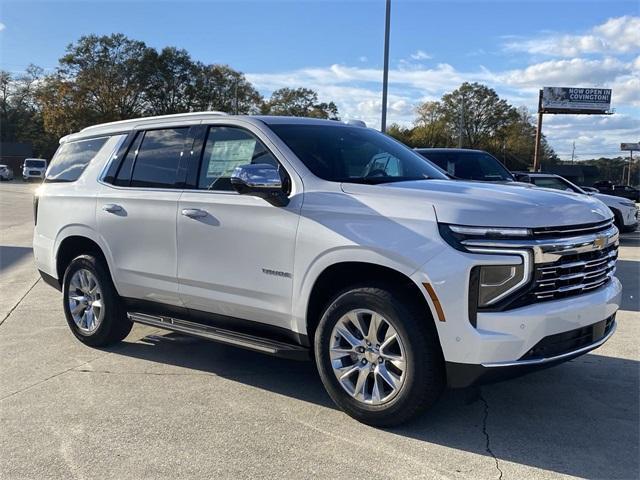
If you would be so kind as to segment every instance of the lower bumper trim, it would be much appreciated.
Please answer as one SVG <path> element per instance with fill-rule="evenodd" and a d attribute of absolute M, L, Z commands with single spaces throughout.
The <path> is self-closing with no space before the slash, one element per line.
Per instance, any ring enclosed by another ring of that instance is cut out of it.
<path fill-rule="evenodd" d="M 453 362 L 446 362 L 447 385 L 451 388 L 463 388 L 478 385 L 497 382 L 520 376 L 560 364 L 585 354 L 601 346 L 612 336 L 616 329 L 616 322 L 614 321 L 610 329 L 604 337 L 584 347 L 551 357 L 527 360 L 504 362 L 495 362 L 483 364 L 469 364 Z"/>

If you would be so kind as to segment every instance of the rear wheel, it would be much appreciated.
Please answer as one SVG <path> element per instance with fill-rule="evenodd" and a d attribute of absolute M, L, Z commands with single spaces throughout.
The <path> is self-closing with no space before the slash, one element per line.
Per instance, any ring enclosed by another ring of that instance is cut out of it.
<path fill-rule="evenodd" d="M 315 335 L 315 356 L 321 379 L 334 402 L 348 414 L 361 422 L 377 426 L 389 426 L 403 423 L 435 403 L 444 388 L 444 370 L 442 356 L 434 325 L 428 313 L 421 310 L 421 306 L 389 287 L 372 285 L 351 288 L 337 296 L 325 311 Z"/>
<path fill-rule="evenodd" d="M 126 337 L 132 328 L 132 322 L 128 320 L 120 298 L 116 291 L 106 266 L 102 260 L 90 255 L 82 255 L 75 258 L 69 265 L 65 273 L 63 282 L 64 310 L 68 325 L 76 337 L 82 342 L 88 345 L 97 347 L 109 345 L 120 341 Z"/>

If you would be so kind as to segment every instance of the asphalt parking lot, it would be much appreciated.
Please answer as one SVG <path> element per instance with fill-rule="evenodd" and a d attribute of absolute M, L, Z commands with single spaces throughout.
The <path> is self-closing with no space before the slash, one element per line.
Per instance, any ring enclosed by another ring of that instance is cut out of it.
<path fill-rule="evenodd" d="M 8 479 L 35 478 L 368 478 L 439 478 L 504 479 L 577 477 L 611 479 L 637 479 L 640 475 L 640 232 L 622 236 L 618 274 L 625 289 L 616 335 L 600 349 L 560 366 L 511 381 L 475 389 L 446 392 L 436 408 L 417 421 L 400 428 L 381 430 L 359 424 L 335 408 L 325 393 L 312 364 L 282 360 L 137 325 L 123 344 L 99 351 L 80 344 L 67 329 L 59 293 L 41 281 L 33 266 L 31 249 L 33 184 L 0 183 L 0 477 Z"/>

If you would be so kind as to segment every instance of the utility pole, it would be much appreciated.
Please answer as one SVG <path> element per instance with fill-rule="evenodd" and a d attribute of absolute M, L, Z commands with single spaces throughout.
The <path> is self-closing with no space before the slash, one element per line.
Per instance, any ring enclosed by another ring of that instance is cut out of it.
<path fill-rule="evenodd" d="M 627 176 L 627 185 L 631 185 L 631 171 L 633 163 L 633 150 L 630 150 L 629 166 Z"/>
<path fill-rule="evenodd" d="M 575 140 L 573 143 L 572 153 L 571 162 L 572 166 L 574 164 L 575 154 Z"/>
<path fill-rule="evenodd" d="M 463 146 L 463 141 L 464 119 L 464 98 L 465 97 L 461 96 L 460 109 L 459 115 L 458 136 L 458 148 L 462 148 Z"/>
<path fill-rule="evenodd" d="M 382 102 L 381 125 L 381 132 L 386 132 L 387 101 L 388 81 L 389 57 L 389 41 L 391 0 L 386 0 L 385 30 L 384 49 L 383 85 L 382 94 Z"/>
<path fill-rule="evenodd" d="M 542 112 L 542 98 L 543 92 L 542 88 L 539 92 L 538 111 L 538 117 L 536 133 L 535 141 L 534 154 L 533 168 L 533 172 L 538 172 L 540 169 L 539 161 L 540 151 L 541 133 L 543 113 Z"/>
<path fill-rule="evenodd" d="M 235 86 L 234 91 L 235 102 L 234 103 L 234 114 L 237 115 L 238 115 L 238 88 L 239 78 L 236 78 Z"/>

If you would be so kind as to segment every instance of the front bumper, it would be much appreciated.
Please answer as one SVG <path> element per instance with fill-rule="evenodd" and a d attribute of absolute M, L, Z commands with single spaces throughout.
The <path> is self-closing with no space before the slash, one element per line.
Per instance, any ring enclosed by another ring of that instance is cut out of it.
<path fill-rule="evenodd" d="M 512 378 L 560 364 L 585 354 L 599 347 L 611 338 L 616 329 L 615 315 L 612 316 L 593 325 L 561 334 L 552 335 L 541 340 L 537 345 L 542 345 L 538 350 L 534 347 L 531 351 L 532 355 L 527 355 L 518 361 L 489 363 L 479 365 L 450 362 L 446 362 L 446 370 L 448 385 L 452 388 L 461 388 L 500 381 Z M 553 352 L 549 356 L 539 355 L 546 349 Z"/>

